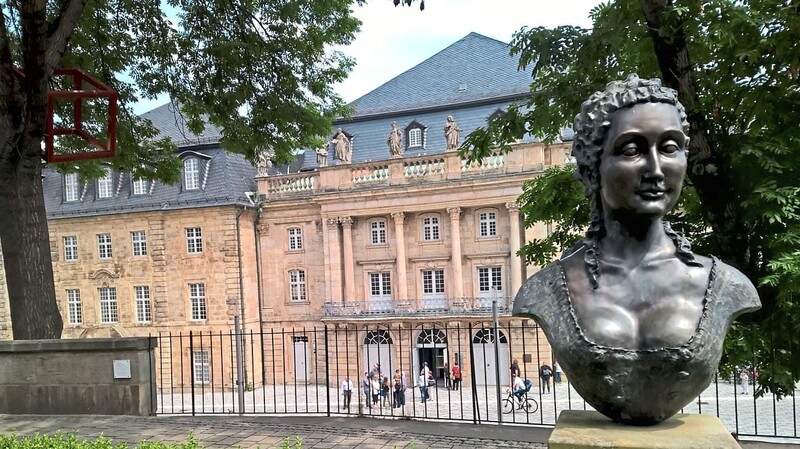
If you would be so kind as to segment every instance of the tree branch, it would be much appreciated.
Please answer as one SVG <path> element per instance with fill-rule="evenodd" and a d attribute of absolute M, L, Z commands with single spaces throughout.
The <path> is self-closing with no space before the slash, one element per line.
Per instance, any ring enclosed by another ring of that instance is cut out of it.
<path fill-rule="evenodd" d="M 57 66 L 66 50 L 66 47 L 75 28 L 78 20 L 89 0 L 69 0 L 62 5 L 57 17 L 50 26 L 48 32 L 48 46 L 46 50 L 45 62 L 45 66 L 49 74 Z"/>

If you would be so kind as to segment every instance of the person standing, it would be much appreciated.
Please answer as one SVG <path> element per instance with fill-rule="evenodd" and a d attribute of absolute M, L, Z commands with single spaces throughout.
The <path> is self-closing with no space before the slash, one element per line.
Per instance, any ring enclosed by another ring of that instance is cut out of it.
<path fill-rule="evenodd" d="M 371 385 L 371 380 L 369 374 L 369 372 L 365 372 L 362 381 L 362 387 L 366 400 L 366 404 L 367 408 L 371 408 L 371 388 L 370 383 Z"/>
<path fill-rule="evenodd" d="M 428 386 L 427 382 L 428 382 L 427 377 L 424 370 L 423 370 L 420 375 L 418 379 L 418 383 L 420 390 L 420 399 L 422 403 L 426 402 L 428 398 Z M 427 363 L 426 366 L 427 368 Z"/>
<path fill-rule="evenodd" d="M 740 372 L 739 378 L 740 384 L 740 393 L 744 395 L 749 395 L 749 386 L 750 378 L 747 372 L 747 368 L 742 368 Z"/>
<path fill-rule="evenodd" d="M 353 383 L 349 378 L 349 376 L 345 376 L 341 386 L 341 390 L 343 397 L 343 402 L 342 409 L 346 409 L 349 413 L 350 406 L 353 387 Z"/>
<path fill-rule="evenodd" d="M 554 362 L 554 383 L 556 383 L 560 384 L 562 380 L 562 370 L 560 365 L 558 361 Z"/>
<path fill-rule="evenodd" d="M 372 397 L 372 406 L 380 405 L 380 396 L 382 385 L 381 386 L 380 376 L 377 374 L 375 374 L 370 381 L 370 390 Z"/>
<path fill-rule="evenodd" d="M 458 362 L 455 362 L 453 367 L 452 368 L 453 386 L 453 390 L 459 390 L 459 388 L 461 381 L 461 370 L 458 364 Z"/>
<path fill-rule="evenodd" d="M 550 393 L 550 379 L 552 375 L 552 370 L 550 366 L 546 364 L 542 364 L 539 370 L 540 380 L 540 391 L 543 393 Z"/>
<path fill-rule="evenodd" d="M 448 389 L 452 388 L 451 387 L 451 377 L 450 372 L 449 365 L 446 361 L 443 367 L 443 375 L 445 379 L 445 387 Z"/>

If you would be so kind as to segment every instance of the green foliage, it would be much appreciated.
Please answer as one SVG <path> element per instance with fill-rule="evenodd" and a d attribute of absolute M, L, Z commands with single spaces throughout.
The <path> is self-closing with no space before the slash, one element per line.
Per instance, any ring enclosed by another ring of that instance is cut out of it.
<path fill-rule="evenodd" d="M 222 1 L 172 0 L 88 0 L 71 37 L 59 67 L 79 67 L 109 84 L 118 91 L 121 103 L 117 132 L 118 154 L 111 162 L 116 168 L 131 170 L 135 176 L 171 183 L 178 180 L 179 164 L 174 155 L 175 145 L 166 139 L 156 139 L 157 132 L 151 123 L 133 114 L 131 106 L 142 98 L 152 98 L 165 93 L 180 106 L 187 124 L 186 132 L 200 133 L 207 122 L 223 129 L 221 144 L 227 150 L 242 153 L 253 161 L 258 148 L 274 149 L 276 162 L 289 162 L 297 150 L 314 145 L 320 136 L 329 134 L 331 118 L 348 112 L 331 85 L 344 79 L 354 63 L 337 49 L 351 42 L 360 24 L 350 11 L 354 0 L 244 0 Z M 21 66 L 24 53 L 20 10 L 22 1 L 11 1 L 2 7 L 14 65 Z M 107 102 L 91 101 L 84 106 L 84 119 L 91 130 L 102 137 L 106 134 Z M 104 172 L 96 161 L 59 167 L 61 171 L 79 171 L 84 178 L 98 177 Z M 59 105 L 56 123 L 71 124 L 72 108 L 67 101 Z M 64 153 L 79 150 L 84 145 L 80 140 L 64 138 L 56 142 Z M 48 22 L 54 22 L 59 8 L 68 1 L 49 0 L 47 4 Z M 53 78 L 50 89 L 69 88 L 68 84 Z"/>
<path fill-rule="evenodd" d="M 698 114 L 690 119 L 691 127 L 704 130 L 710 151 L 730 166 L 693 166 L 690 152 L 690 171 L 717 171 L 734 192 L 722 205 L 713 202 L 715 185 L 698 191 L 689 179 L 680 203 L 669 220 L 692 240 L 694 249 L 703 254 L 716 254 L 743 271 L 757 285 L 764 308 L 759 314 L 742 317 L 753 322 L 734 326 L 727 340 L 722 372 L 736 365 L 754 365 L 760 370 L 758 394 L 773 392 L 780 397 L 790 393 L 800 372 L 800 307 L 795 298 L 800 290 L 800 127 L 796 126 L 800 103 L 800 18 L 797 3 L 775 0 L 709 0 L 698 2 L 681 0 L 668 3 L 662 15 L 663 31 L 684 33 L 696 90 L 694 107 Z M 523 29 L 514 35 L 512 52 L 521 56 L 521 68 L 532 70 L 531 96 L 527 104 L 517 106 L 468 137 L 461 151 L 477 161 L 487 154 L 494 143 L 511 142 L 528 134 L 552 142 L 580 109 L 580 103 L 613 79 L 623 79 L 632 71 L 643 77 L 663 77 L 639 1 L 616 0 L 603 3 L 592 9 L 593 29 L 569 27 Z M 528 261 L 541 265 L 575 242 L 587 223 L 586 206 L 577 181 L 570 179 L 569 168 L 550 171 L 528 183 L 520 200 L 527 225 L 539 221 L 552 222 L 554 230 L 547 239 L 535 240 L 520 251 Z M 735 221 L 735 226 L 725 227 L 711 211 Z"/>
<path fill-rule="evenodd" d="M 125 443 L 114 444 L 110 439 L 101 436 L 94 440 L 79 440 L 74 433 L 66 434 L 62 432 L 58 432 L 53 436 L 37 434 L 33 436 L 19 437 L 15 434 L 7 435 L 0 434 L 0 448 L 7 449 L 126 449 L 130 447 Z M 132 449 L 200 449 L 204 448 L 191 433 L 186 442 L 167 444 L 159 442 L 142 441 Z"/>
<path fill-rule="evenodd" d="M 300 437 L 295 437 L 293 441 L 290 437 L 286 437 L 284 441 L 284 445 L 280 448 L 285 449 L 302 449 L 302 442 Z"/>

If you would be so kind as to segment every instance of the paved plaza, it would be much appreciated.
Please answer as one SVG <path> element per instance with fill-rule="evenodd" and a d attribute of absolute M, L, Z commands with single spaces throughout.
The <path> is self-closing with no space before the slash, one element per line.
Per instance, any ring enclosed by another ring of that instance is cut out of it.
<path fill-rule="evenodd" d="M 431 400 L 424 404 L 420 402 L 418 389 L 407 389 L 405 407 L 395 409 L 390 405 L 367 408 L 363 393 L 354 394 L 350 411 L 342 409 L 342 399 L 337 390 L 310 384 L 268 386 L 245 393 L 245 414 L 327 414 L 330 398 L 330 414 L 343 417 L 370 416 L 464 421 L 470 423 L 498 422 L 496 391 L 494 387 L 479 387 L 476 391 L 466 386 L 456 392 L 440 386 L 430 389 Z M 755 400 L 752 395 L 740 395 L 731 383 L 711 384 L 698 401 L 687 406 L 682 412 L 718 415 L 732 433 L 768 437 L 797 438 L 800 433 L 800 425 L 797 421 L 797 404 L 792 396 L 776 402 L 771 394 Z M 566 409 L 579 410 L 591 409 L 566 382 L 555 385 L 550 394 L 541 394 L 533 390 L 528 394 L 539 402 L 539 409 L 532 414 L 519 411 L 501 416 L 504 422 L 521 424 L 554 425 L 559 412 Z M 236 393 L 229 390 L 224 392 L 197 389 L 194 396 L 194 410 L 196 414 L 239 414 Z M 159 414 L 192 414 L 192 394 L 170 394 L 162 393 L 159 397 Z M 479 406 L 473 409 L 473 397 Z M 503 387 L 502 398 L 507 397 Z"/>

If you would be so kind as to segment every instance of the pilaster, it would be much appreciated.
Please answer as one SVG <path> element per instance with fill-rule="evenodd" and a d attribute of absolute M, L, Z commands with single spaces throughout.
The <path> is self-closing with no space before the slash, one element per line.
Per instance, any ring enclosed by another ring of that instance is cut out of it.
<path fill-rule="evenodd" d="M 406 251 L 404 239 L 404 220 L 405 216 L 404 212 L 393 212 L 391 215 L 394 221 L 395 227 L 395 235 L 397 250 L 397 265 L 396 263 L 397 273 L 398 297 L 400 300 L 404 300 L 408 299 L 407 275 L 406 260 Z"/>
<path fill-rule="evenodd" d="M 509 236 L 510 250 L 511 290 L 510 295 L 514 296 L 521 287 L 522 283 L 522 271 L 521 260 L 518 254 L 521 246 L 520 237 L 520 217 L 519 213 L 520 207 L 518 203 L 510 202 L 505 205 L 509 213 L 510 227 L 510 238 Z"/>
<path fill-rule="evenodd" d="M 345 301 L 351 301 L 355 300 L 354 258 L 353 255 L 352 228 L 354 221 L 352 217 L 343 217 L 339 219 L 342 226 L 343 232 L 343 243 L 342 241 L 344 256 L 343 260 L 344 271 Z"/>
<path fill-rule="evenodd" d="M 456 298 L 461 298 L 464 296 L 463 287 L 462 257 L 460 231 L 460 219 L 462 211 L 461 207 L 451 207 L 446 210 L 450 216 L 451 226 L 451 240 L 452 266 L 453 282 L 450 284 L 454 286 L 454 290 L 451 295 Z"/>

